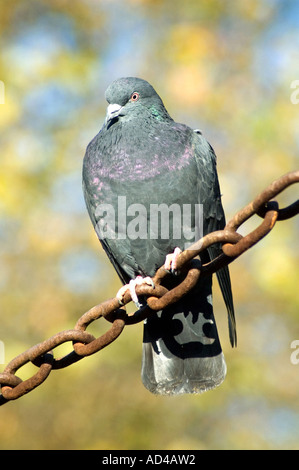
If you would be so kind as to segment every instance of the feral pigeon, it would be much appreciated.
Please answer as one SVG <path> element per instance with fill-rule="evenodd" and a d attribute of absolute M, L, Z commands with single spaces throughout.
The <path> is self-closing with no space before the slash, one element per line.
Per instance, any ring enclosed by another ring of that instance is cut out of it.
<path fill-rule="evenodd" d="M 107 89 L 105 96 L 108 103 L 106 119 L 100 131 L 88 145 L 83 164 L 83 191 L 89 215 L 102 245 L 126 290 L 129 283 L 133 281 L 149 283 L 158 268 L 164 265 L 167 256 L 175 252 L 172 262 L 165 264 L 170 271 L 165 284 L 169 289 L 182 281 L 184 274 L 175 268 L 176 255 L 204 235 L 225 226 L 225 220 L 216 168 L 216 157 L 213 149 L 200 132 L 173 120 L 168 113 L 160 97 L 148 82 L 139 78 L 128 77 L 115 80 Z M 212 293 L 212 276 L 199 278 L 195 287 L 177 302 L 161 311 L 151 313 L 145 321 L 142 357 L 142 380 L 146 388 L 155 394 L 172 395 L 187 393 L 199 393 L 213 388 L 222 383 L 226 374 L 226 365 L 220 343 L 213 312 Z M 236 332 L 234 311 L 229 272 L 227 266 L 216 273 L 227 309 L 231 345 L 236 345 Z M 221 252 L 221 246 L 214 245 L 200 254 L 201 262 L 207 262 Z M 146 299 L 134 296 L 134 288 L 131 297 L 139 306 L 146 305 Z"/>

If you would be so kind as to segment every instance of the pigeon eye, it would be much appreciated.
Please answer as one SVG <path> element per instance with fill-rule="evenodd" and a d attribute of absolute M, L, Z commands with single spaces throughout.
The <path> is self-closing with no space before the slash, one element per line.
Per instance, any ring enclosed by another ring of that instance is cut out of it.
<path fill-rule="evenodd" d="M 138 94 L 140 93 L 135 92 L 131 95 L 131 99 L 129 100 L 133 101 L 137 101 L 138 100 L 140 95 Z"/>

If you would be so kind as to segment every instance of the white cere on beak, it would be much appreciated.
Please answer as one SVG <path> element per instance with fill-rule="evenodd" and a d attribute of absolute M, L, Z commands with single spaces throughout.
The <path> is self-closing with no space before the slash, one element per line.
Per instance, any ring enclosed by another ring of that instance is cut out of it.
<path fill-rule="evenodd" d="M 119 113 L 122 108 L 122 106 L 118 104 L 109 104 L 107 108 L 106 119 L 106 123 L 110 121 L 112 119 L 118 116 Z"/>

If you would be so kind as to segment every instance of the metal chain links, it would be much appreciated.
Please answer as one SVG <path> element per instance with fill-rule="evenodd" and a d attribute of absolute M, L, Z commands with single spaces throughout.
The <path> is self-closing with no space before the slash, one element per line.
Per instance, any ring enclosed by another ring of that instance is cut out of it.
<path fill-rule="evenodd" d="M 161 284 L 164 277 L 170 274 L 161 266 L 153 277 L 154 287 L 146 285 L 137 286 L 136 291 L 137 295 L 147 296 L 147 305 L 131 315 L 126 314 L 125 307 L 120 307 L 118 299 L 112 298 L 92 308 L 81 316 L 73 329 L 60 332 L 48 339 L 30 348 L 13 359 L 9 363 L 0 375 L 0 384 L 2 391 L 0 398 L 0 406 L 29 392 L 44 382 L 52 370 L 64 368 L 85 357 L 93 354 L 107 346 L 119 336 L 126 325 L 135 324 L 145 319 L 154 311 L 158 311 L 177 301 L 195 285 L 199 276 L 210 275 L 219 269 L 229 264 L 255 244 L 271 231 L 277 221 L 285 220 L 299 214 L 299 200 L 285 208 L 280 209 L 277 202 L 272 199 L 292 184 L 299 182 L 299 171 L 294 171 L 282 176 L 271 184 L 250 203 L 237 213 L 227 224 L 224 229 L 207 234 L 178 256 L 177 268 L 186 270 L 186 275 L 182 283 L 170 291 Z M 104 318 L 112 324 L 109 330 L 101 336 L 97 338 L 85 331 L 89 324 L 100 318 Z M 201 264 L 199 253 L 215 243 L 222 243 L 222 253 L 216 258 L 205 264 Z M 263 218 L 262 223 L 245 237 L 237 233 L 238 228 L 247 220 L 255 214 Z M 29 361 L 39 368 L 33 376 L 24 381 L 16 376 L 16 372 Z M 73 351 L 59 359 L 54 358 L 53 349 L 60 345 L 69 341 L 73 341 Z M 124 299 L 124 306 L 131 301 L 130 293 L 126 292 Z"/>

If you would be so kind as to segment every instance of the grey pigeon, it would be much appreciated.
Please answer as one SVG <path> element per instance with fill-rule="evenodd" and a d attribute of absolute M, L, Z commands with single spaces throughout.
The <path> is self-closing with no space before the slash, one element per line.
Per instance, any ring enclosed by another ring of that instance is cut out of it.
<path fill-rule="evenodd" d="M 174 121 L 168 114 L 160 97 L 146 80 L 130 77 L 117 79 L 108 88 L 105 95 L 108 105 L 106 119 L 100 131 L 88 145 L 83 164 L 83 191 L 89 215 L 104 249 L 124 286 L 139 276 L 152 277 L 158 268 L 164 264 L 167 255 L 174 252 L 176 248 L 185 249 L 201 235 L 224 228 L 225 223 L 216 168 L 216 157 L 212 148 L 199 131 Z M 199 393 L 218 386 L 225 378 L 226 366 L 219 339 L 213 311 L 212 298 L 212 276 L 200 278 L 196 286 L 178 302 L 157 313 L 153 313 L 145 320 L 142 359 L 142 380 L 146 388 L 155 394 L 172 395 L 184 393 Z M 233 302 L 228 268 L 222 268 L 217 275 L 228 313 L 230 339 L 232 346 L 236 345 L 236 332 Z M 201 254 L 201 262 L 207 262 L 221 252 L 221 246 L 214 246 Z M 168 288 L 181 282 L 183 273 L 173 271 L 167 278 Z M 143 305 L 146 300 L 138 298 L 139 305 Z"/>

